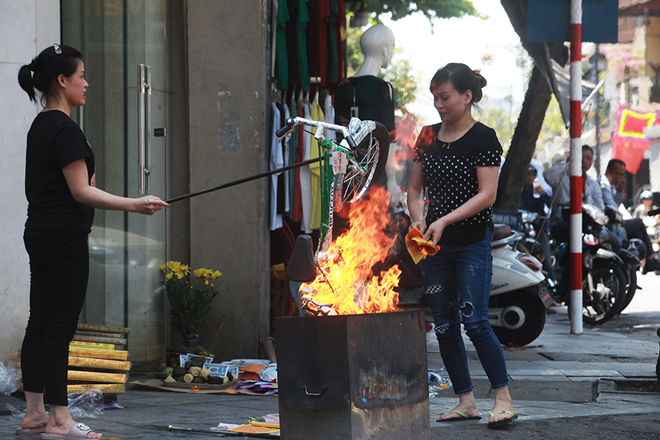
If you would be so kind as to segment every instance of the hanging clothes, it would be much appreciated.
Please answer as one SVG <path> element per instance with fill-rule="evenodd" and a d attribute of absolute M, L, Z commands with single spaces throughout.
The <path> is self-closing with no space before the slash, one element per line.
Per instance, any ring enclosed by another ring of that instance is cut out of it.
<path fill-rule="evenodd" d="M 330 11 L 329 20 L 327 31 L 328 51 L 328 62 L 327 83 L 333 92 L 335 87 L 343 80 L 343 49 L 342 30 L 346 19 L 343 0 L 330 0 L 329 7 Z"/>
<path fill-rule="evenodd" d="M 291 170 L 283 172 L 283 178 L 284 206 L 281 214 L 289 215 L 291 201 L 289 195 L 289 176 L 293 172 Z M 281 140 L 284 166 L 290 165 L 289 158 L 289 153 L 291 138 L 291 133 L 289 133 Z M 284 109 L 284 114 L 281 126 L 284 126 L 287 119 L 291 117 L 290 111 L 288 105 L 285 103 L 282 105 Z"/>
<path fill-rule="evenodd" d="M 300 168 L 300 180 L 302 207 L 302 218 L 301 225 L 304 232 L 308 234 L 312 232 L 310 225 L 312 214 L 311 174 L 309 165 Z M 303 161 L 310 159 L 310 153 L 312 140 L 312 136 L 310 132 L 304 129 L 303 134 Z M 305 100 L 303 107 L 304 116 L 307 120 L 311 118 L 311 105 L 308 100 Z"/>
<path fill-rule="evenodd" d="M 294 188 L 294 212 L 293 221 L 302 223 L 303 214 L 302 205 L 301 178 L 301 169 L 299 166 L 296 170 L 296 174 Z M 304 153 L 304 144 L 305 140 L 304 135 L 303 128 L 298 125 L 295 129 L 297 133 L 296 164 L 303 161 Z M 297 114 L 304 118 L 303 104 L 302 100 L 298 100 L 296 103 Z"/>
<path fill-rule="evenodd" d="M 335 110 L 332 104 L 332 98 L 329 92 L 326 96 L 324 103 L 325 123 L 335 124 Z M 333 140 L 337 139 L 337 132 L 330 130 L 326 130 L 325 134 L 326 138 Z"/>
<path fill-rule="evenodd" d="M 296 168 L 288 172 L 288 184 L 289 206 L 288 215 L 290 219 L 294 220 L 295 202 L 295 187 L 296 177 L 299 173 Z M 294 127 L 289 136 L 288 156 L 288 164 L 293 165 L 297 163 L 296 161 L 298 138 L 298 127 Z M 298 116 L 297 107 L 295 100 L 292 95 L 290 103 L 290 117 L 294 118 Z"/>
<path fill-rule="evenodd" d="M 310 165 L 310 170 L 311 176 L 310 180 L 311 184 L 312 210 L 310 222 L 310 229 L 319 229 L 321 225 L 321 174 L 320 176 L 321 167 L 319 162 Z M 318 100 L 318 95 L 311 104 L 311 119 L 318 121 L 325 121 L 324 115 Z M 312 136 L 310 152 L 310 159 L 317 158 L 322 154 L 318 141 Z M 311 132 L 315 133 L 317 129 L 313 128 Z"/>
<path fill-rule="evenodd" d="M 307 36 L 306 36 L 309 19 L 307 4 L 305 0 L 288 0 L 287 5 L 290 19 L 289 24 L 286 28 L 288 61 L 288 81 L 291 83 L 297 83 L 305 91 L 309 90 L 310 84 L 310 78 L 308 65 L 307 46 Z"/>
<path fill-rule="evenodd" d="M 308 40 L 309 72 L 310 77 L 320 77 L 320 87 L 327 87 L 328 69 L 328 29 L 330 21 L 330 0 L 316 0 L 308 2 L 310 21 L 307 34 Z"/>
<path fill-rule="evenodd" d="M 288 86 L 288 63 L 287 40 L 287 22 L 290 18 L 287 5 L 287 0 L 278 0 L 276 30 L 276 41 L 275 48 L 276 52 L 275 57 L 275 72 L 274 77 L 280 90 L 286 90 Z"/>
<path fill-rule="evenodd" d="M 273 113 L 272 118 L 271 143 L 270 150 L 270 170 L 274 170 L 283 167 L 283 162 L 282 151 L 279 139 L 276 135 L 276 131 L 281 127 L 281 115 L 276 103 L 271 103 L 271 108 Z M 282 173 L 279 173 L 271 175 L 271 199 L 270 222 L 270 229 L 275 230 L 281 227 L 283 223 L 282 215 L 277 213 L 278 176 Z"/>

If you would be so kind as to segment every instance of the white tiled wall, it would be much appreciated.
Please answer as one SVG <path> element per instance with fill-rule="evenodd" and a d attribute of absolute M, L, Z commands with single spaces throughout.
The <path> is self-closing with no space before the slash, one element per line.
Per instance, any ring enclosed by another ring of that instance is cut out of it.
<path fill-rule="evenodd" d="M 30 124 L 40 108 L 29 101 L 27 94 L 18 86 L 17 76 L 20 66 L 28 63 L 45 47 L 59 41 L 60 29 L 59 0 L 0 0 L 0 111 L 0 228 L 2 232 L 0 242 L 0 361 L 5 363 L 17 357 L 27 320 L 29 309 L 29 274 L 28 259 L 22 240 L 23 228 L 26 217 L 27 204 L 24 192 L 25 140 Z"/>

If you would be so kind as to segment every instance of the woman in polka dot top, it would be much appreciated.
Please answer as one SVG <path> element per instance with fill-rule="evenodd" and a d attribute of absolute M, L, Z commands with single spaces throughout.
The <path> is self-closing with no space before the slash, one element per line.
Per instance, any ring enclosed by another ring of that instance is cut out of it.
<path fill-rule="evenodd" d="M 496 199 L 499 169 L 502 149 L 494 130 L 476 121 L 472 115 L 472 107 L 482 99 L 482 89 L 486 84 L 484 77 L 463 64 L 451 63 L 437 71 L 431 82 L 430 89 L 442 122 L 422 129 L 415 147 L 415 156 L 408 191 L 408 206 L 413 222 L 411 227 L 416 227 L 424 233 L 424 237 L 441 246 L 437 254 L 421 261 L 426 296 L 434 317 L 436 333 L 444 363 L 460 403 L 451 411 L 442 415 L 439 422 L 480 418 L 467 365 L 467 358 L 460 327 L 462 321 L 494 389 L 494 405 L 489 418 L 489 427 L 498 427 L 511 422 L 516 418 L 508 388 L 508 377 L 502 348 L 489 323 L 487 314 L 492 273 L 492 257 L 490 245 L 492 237 L 492 205 Z M 427 200 L 422 200 L 422 188 L 426 188 Z"/>

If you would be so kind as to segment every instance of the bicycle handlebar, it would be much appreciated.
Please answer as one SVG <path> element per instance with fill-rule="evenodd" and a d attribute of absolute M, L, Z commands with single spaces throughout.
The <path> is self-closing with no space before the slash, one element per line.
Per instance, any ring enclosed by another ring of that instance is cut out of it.
<path fill-rule="evenodd" d="M 307 125 L 323 129 L 327 129 L 342 133 L 348 144 L 351 149 L 357 148 L 357 145 L 351 133 L 347 127 L 328 123 L 321 121 L 316 121 L 298 117 L 294 118 L 289 118 L 285 121 L 285 125 L 276 131 L 276 135 L 278 138 L 282 138 L 291 132 L 294 126 L 299 125 Z"/>
<path fill-rule="evenodd" d="M 279 139 L 285 136 L 290 132 L 291 132 L 295 123 L 292 118 L 290 118 L 286 120 L 286 125 L 276 131 L 276 135 Z M 291 124 L 289 123 L 291 120 Z"/>

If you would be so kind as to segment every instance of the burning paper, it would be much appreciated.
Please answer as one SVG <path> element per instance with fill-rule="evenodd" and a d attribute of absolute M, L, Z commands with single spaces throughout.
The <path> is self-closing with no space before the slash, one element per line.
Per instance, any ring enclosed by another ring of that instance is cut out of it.
<path fill-rule="evenodd" d="M 384 262 L 397 237 L 390 237 L 384 232 L 391 221 L 389 210 L 389 193 L 383 188 L 377 187 L 371 193 L 369 199 L 353 205 L 349 217 L 351 227 L 346 233 L 337 238 L 326 252 L 317 256 L 319 274 L 313 282 L 302 284 L 299 291 L 303 302 L 310 311 L 314 309 L 314 315 L 324 315 L 331 314 L 330 309 L 339 314 L 385 313 L 398 310 L 398 293 L 393 290 L 398 286 L 401 270 L 396 265 L 378 274 L 373 273 L 372 267 L 377 263 Z"/>

